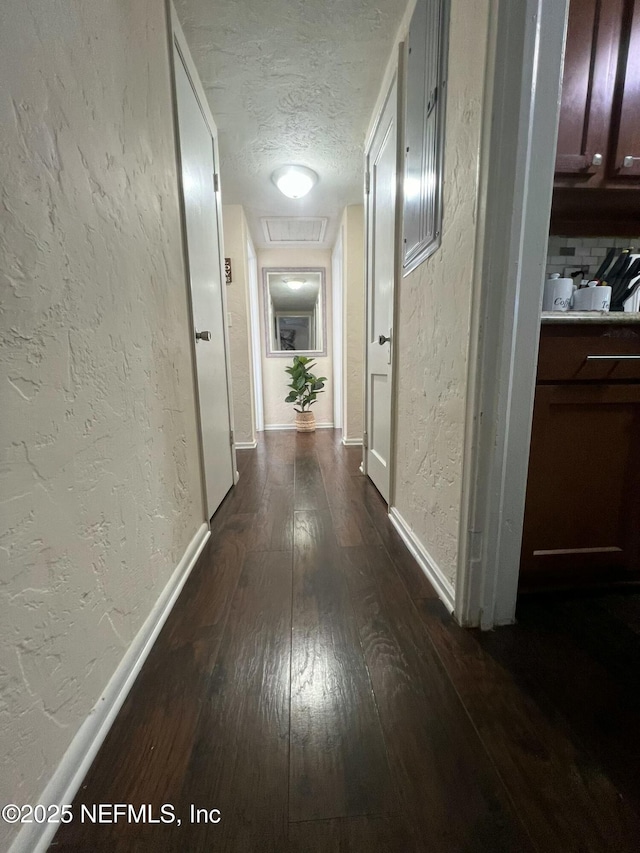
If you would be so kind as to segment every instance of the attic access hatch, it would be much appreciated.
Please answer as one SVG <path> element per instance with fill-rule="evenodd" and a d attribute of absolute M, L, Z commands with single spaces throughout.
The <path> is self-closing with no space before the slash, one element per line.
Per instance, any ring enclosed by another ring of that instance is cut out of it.
<path fill-rule="evenodd" d="M 284 246 L 294 246 L 301 245 L 306 246 L 323 243 L 329 218 L 323 217 L 262 217 L 261 222 L 265 240 L 269 245 Z"/>

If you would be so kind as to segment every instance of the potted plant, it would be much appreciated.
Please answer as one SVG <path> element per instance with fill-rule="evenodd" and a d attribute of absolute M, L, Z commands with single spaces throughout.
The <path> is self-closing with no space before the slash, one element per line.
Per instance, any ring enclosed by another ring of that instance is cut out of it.
<path fill-rule="evenodd" d="M 323 392 L 326 377 L 317 377 L 310 371 L 316 364 L 307 356 L 294 356 L 292 366 L 286 367 L 286 372 L 291 376 L 291 381 L 288 386 L 291 390 L 284 402 L 294 403 L 294 408 L 296 412 L 296 429 L 301 432 L 310 432 L 315 431 L 315 417 L 310 408 L 316 401 L 318 394 Z"/>

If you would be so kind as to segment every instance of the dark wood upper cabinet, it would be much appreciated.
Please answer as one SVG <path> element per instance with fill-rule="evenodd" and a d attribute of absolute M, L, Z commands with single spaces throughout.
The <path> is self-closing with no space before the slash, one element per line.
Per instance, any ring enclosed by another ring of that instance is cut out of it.
<path fill-rule="evenodd" d="M 560 175 L 603 175 L 608 149 L 622 25 L 623 0 L 571 0 L 566 45 L 556 163 L 556 172 Z"/>
<path fill-rule="evenodd" d="M 595 235 L 636 236 L 640 231 L 640 0 L 570 0 L 556 160 L 556 171 L 550 233 L 583 236 Z"/>
<path fill-rule="evenodd" d="M 617 133 L 615 135 L 615 146 L 612 164 L 616 178 L 640 178 L 640 0 L 636 0 L 627 8 L 621 50 L 625 62 L 621 64 L 619 80 L 619 104 Z"/>

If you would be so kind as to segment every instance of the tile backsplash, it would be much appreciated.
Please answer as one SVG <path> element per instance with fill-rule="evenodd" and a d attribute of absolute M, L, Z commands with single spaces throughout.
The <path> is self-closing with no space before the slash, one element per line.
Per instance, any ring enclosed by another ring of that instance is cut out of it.
<path fill-rule="evenodd" d="M 611 247 L 624 248 L 634 247 L 636 252 L 640 253 L 640 238 L 598 237 L 581 238 L 552 235 L 549 238 L 546 274 L 557 273 L 569 275 L 573 272 L 582 268 L 589 271 L 585 278 L 594 275 L 608 251 Z"/>

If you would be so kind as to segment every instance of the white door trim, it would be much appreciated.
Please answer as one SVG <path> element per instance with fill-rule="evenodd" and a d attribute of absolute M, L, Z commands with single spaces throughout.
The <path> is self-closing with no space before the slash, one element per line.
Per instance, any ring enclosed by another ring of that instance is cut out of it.
<path fill-rule="evenodd" d="M 331 285 L 333 326 L 332 330 L 333 338 L 333 422 L 336 429 L 344 429 L 343 421 L 345 410 L 343 403 L 343 344 L 344 326 L 343 322 L 344 308 L 344 252 L 343 225 L 340 225 L 337 238 L 333 248 L 331 260 L 332 266 Z"/>
<path fill-rule="evenodd" d="M 494 60 L 488 66 L 487 107 L 492 113 L 485 118 L 479 227 L 485 229 L 475 260 L 471 339 L 469 367 L 458 572 L 455 613 L 460 624 L 487 627 L 514 622 L 536 370 L 543 283 L 548 238 L 568 0 L 524 0 L 518 4 L 493 1 L 494 19 L 491 48 Z"/>
<path fill-rule="evenodd" d="M 254 397 L 255 429 L 256 433 L 264 430 L 264 413 L 262 367 L 262 349 L 260 323 L 257 256 L 251 236 L 247 230 L 246 242 L 250 324 L 250 348 L 253 370 L 254 381 L 253 385 Z"/>
<path fill-rule="evenodd" d="M 182 189 L 182 173 L 180 157 L 179 131 L 173 50 L 174 44 L 180 54 L 194 91 L 204 118 L 212 137 L 215 168 L 219 170 L 220 161 L 217 128 L 209 107 L 208 102 L 172 1 L 167 0 L 168 13 L 167 18 L 170 22 L 171 45 L 169 51 L 174 129 L 181 214 L 183 249 L 187 274 L 187 290 L 189 278 L 187 241 Z M 224 282 L 226 277 L 224 266 L 222 211 L 221 197 L 218 172 L 218 188 L 215 193 L 217 214 L 217 235 L 219 248 L 220 280 L 223 284 L 221 291 L 223 318 L 229 317 Z M 227 322 L 222 322 L 223 329 L 230 435 L 234 435 L 233 402 L 230 361 L 230 344 Z M 204 506 L 207 507 L 205 484 L 205 471 L 202 432 L 198 426 L 198 437 L 200 445 L 200 457 Z M 197 402 L 199 397 L 196 367 L 195 339 L 191 336 L 193 378 Z M 231 449 L 234 484 L 238 481 L 238 475 L 235 444 L 231 443 Z M 190 329 L 195 328 L 193 318 L 193 306 L 189 295 Z M 198 401 L 197 406 L 198 421 L 200 424 L 200 405 Z"/>
<path fill-rule="evenodd" d="M 400 290 L 399 284 L 403 277 L 403 242 L 404 173 L 405 159 L 404 153 L 405 139 L 404 115 L 405 103 L 406 41 L 400 41 L 397 50 L 397 62 L 396 83 L 397 87 L 396 102 L 397 109 L 396 116 L 397 135 L 396 140 L 396 205 L 395 228 L 395 275 L 392 300 L 393 308 L 393 338 L 391 344 L 391 358 L 393 367 L 390 393 L 391 403 L 390 438 L 389 502 L 390 514 L 396 503 L 396 452 L 398 429 L 398 398 L 399 380 L 397 367 L 399 363 L 399 340 L 401 335 Z"/>

